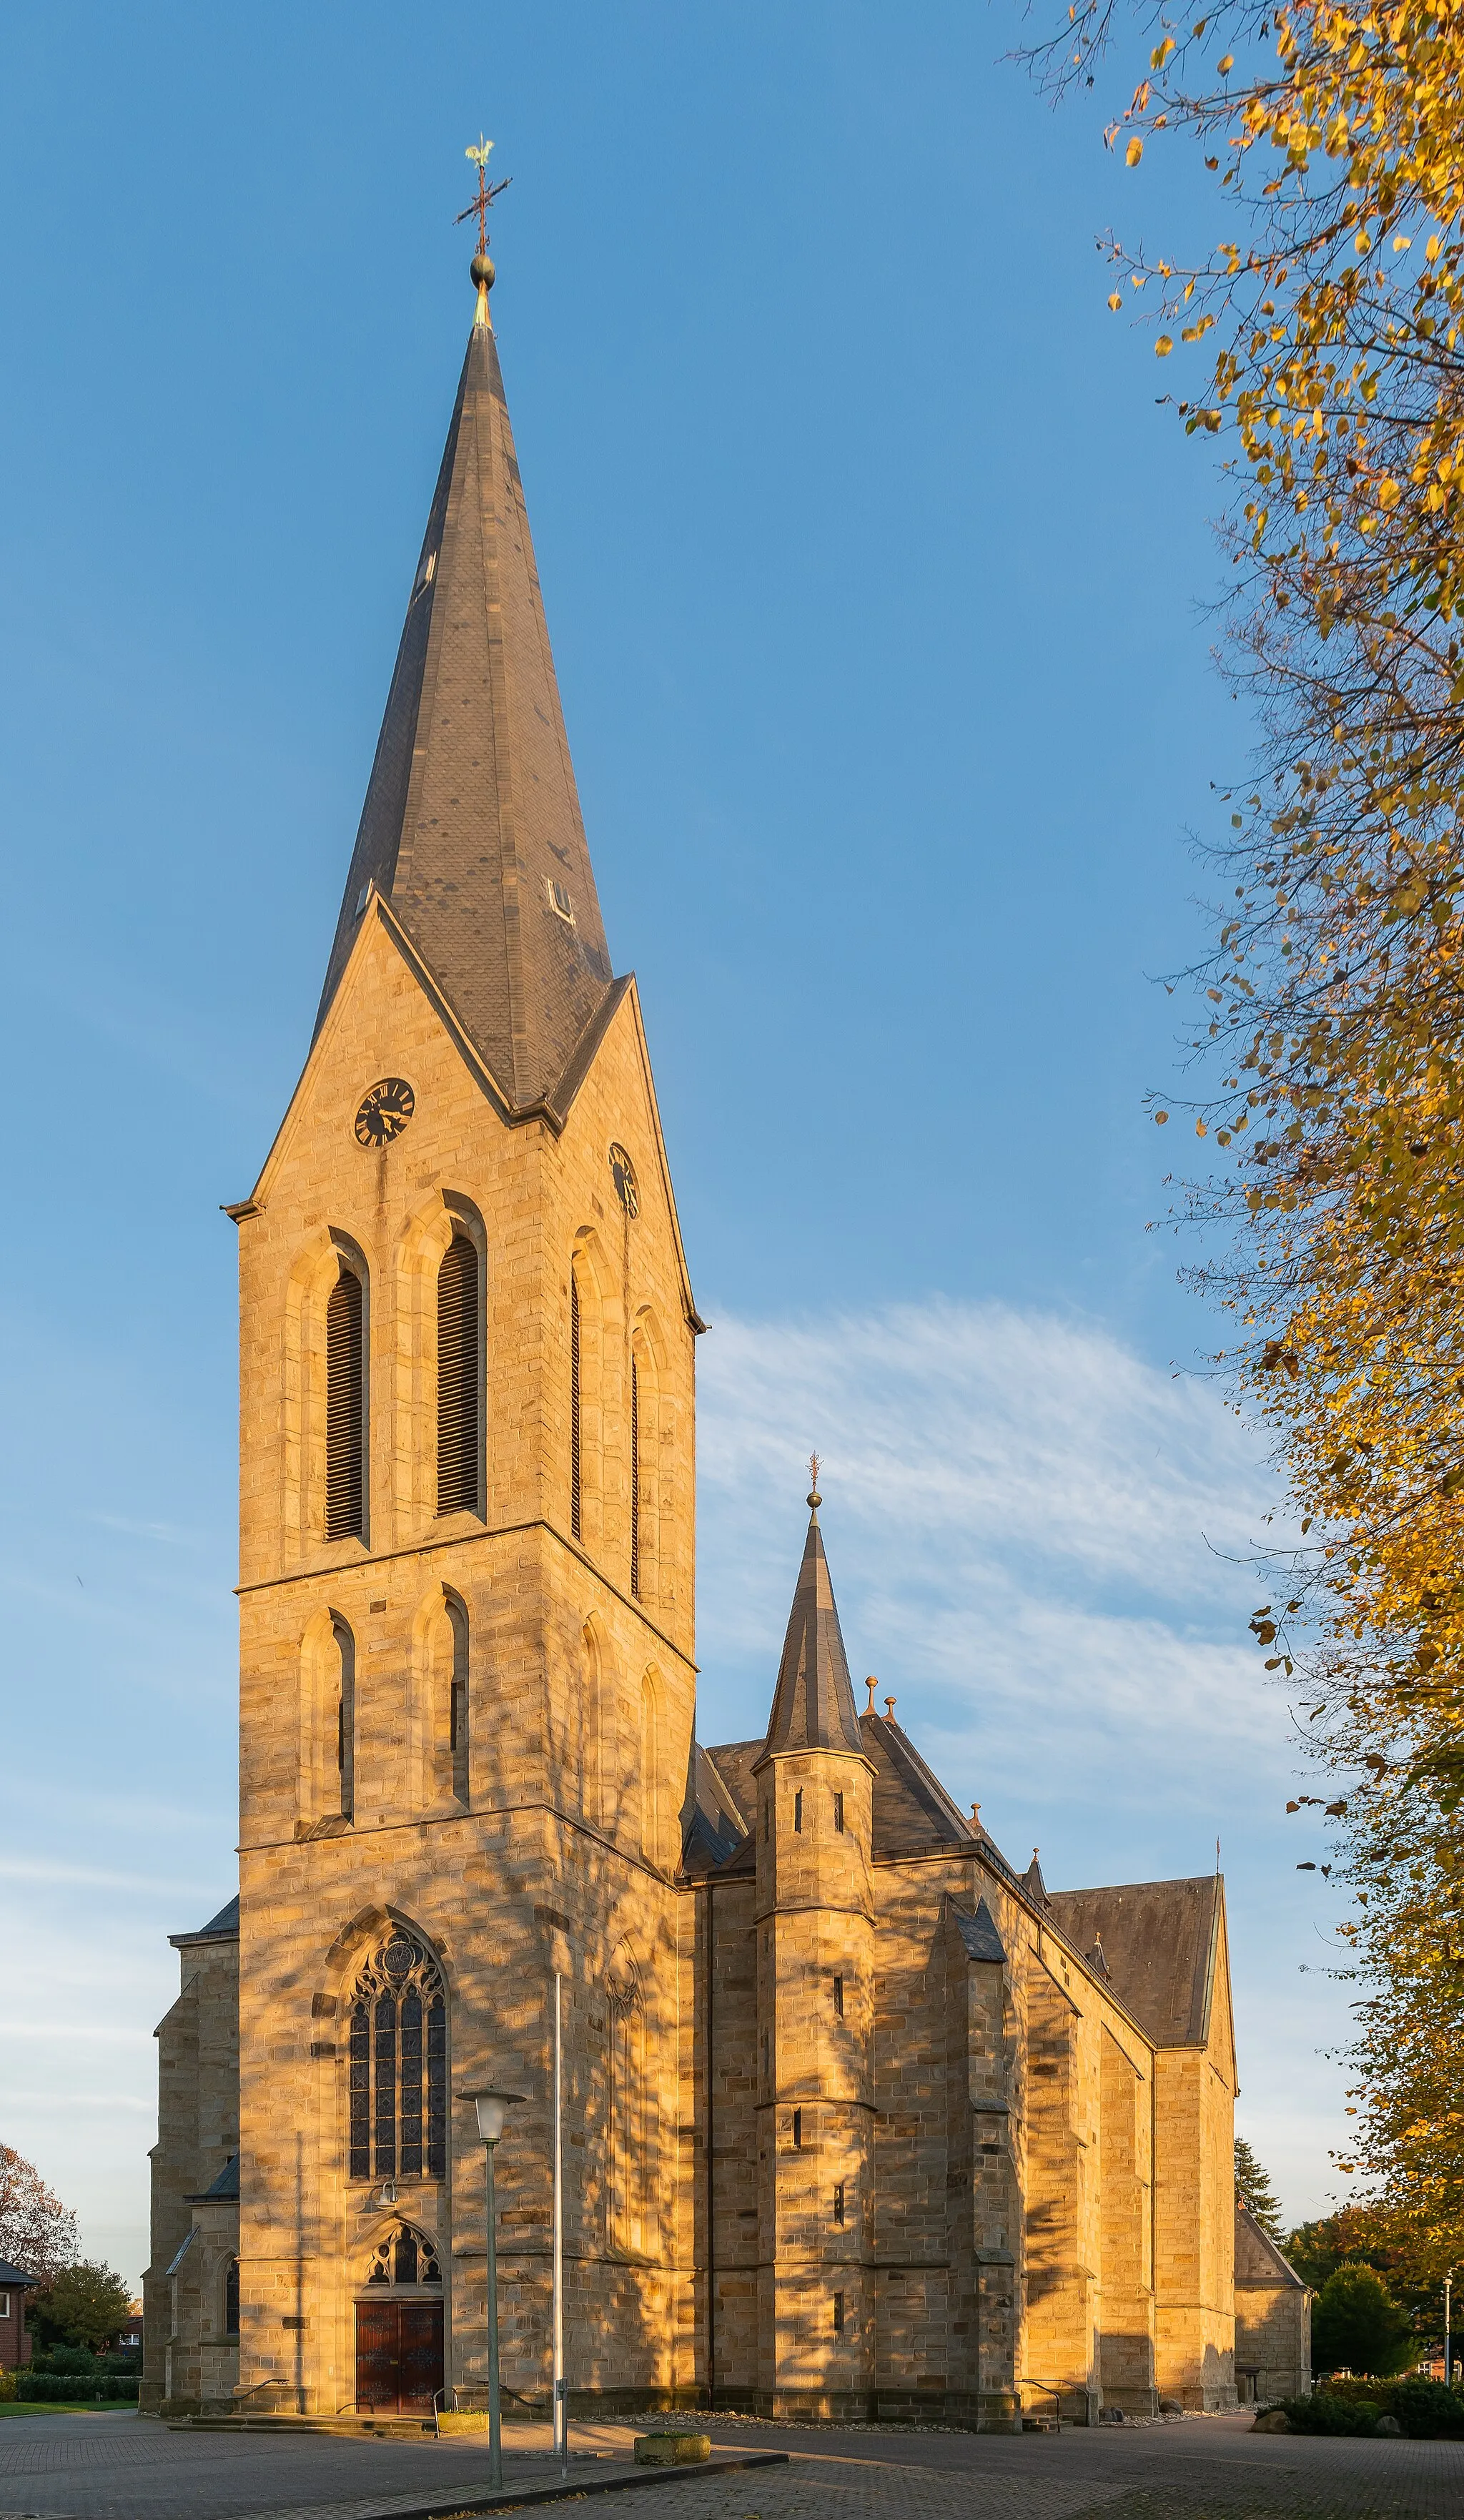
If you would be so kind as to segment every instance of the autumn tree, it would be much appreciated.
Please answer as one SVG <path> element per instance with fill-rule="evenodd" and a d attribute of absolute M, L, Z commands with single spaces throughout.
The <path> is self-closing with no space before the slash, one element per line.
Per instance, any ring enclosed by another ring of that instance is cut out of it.
<path fill-rule="evenodd" d="M 45 2184 L 36 2169 L 14 2148 L 0 2142 L 0 2257 L 45 2283 L 77 2255 L 78 2242 L 76 2218 Z"/>
<path fill-rule="evenodd" d="M 1156 132 L 1189 134 L 1217 178 L 1228 234 L 1189 268 L 1110 241 L 1114 305 L 1152 309 L 1157 356 L 1194 365 L 1174 405 L 1186 430 L 1220 442 L 1229 501 L 1222 527 L 1234 587 L 1225 664 L 1254 698 L 1261 739 L 1255 773 L 1203 838 L 1216 896 L 1215 948 L 1196 965 L 1187 1098 L 1155 1110 L 1165 1126 L 1182 1110 L 1216 1161 L 1179 1198 L 1207 1238 L 1194 1281 L 1233 1321 L 1217 1368 L 1268 1428 L 1290 1487 L 1296 1546 L 1275 1554 L 1275 1589 L 1252 1621 L 1272 1672 L 1305 1685 L 1305 1716 L 1330 1789 L 1295 1800 L 1334 1825 L 1328 1864 L 1355 1892 L 1347 1924 L 1362 2001 L 1355 2144 L 1339 2167 L 1372 2175 L 1418 2263 L 1464 2253 L 1464 1927 L 1459 1895 L 1464 1752 L 1464 12 L 1436 0 L 1395 6 L 1226 5 L 1189 22 L 1109 0 L 1078 0 L 1035 59 L 1051 84 L 1094 83 L 1107 49 L 1138 24 L 1147 58 L 1108 135 L 1133 169 Z"/>

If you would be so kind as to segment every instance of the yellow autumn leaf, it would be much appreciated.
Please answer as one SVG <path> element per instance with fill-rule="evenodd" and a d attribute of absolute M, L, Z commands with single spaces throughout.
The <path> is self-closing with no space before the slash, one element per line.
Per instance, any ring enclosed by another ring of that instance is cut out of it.
<path fill-rule="evenodd" d="M 1166 334 L 1161 334 L 1155 340 L 1155 355 L 1161 357 L 1168 356 L 1172 351 L 1174 345 L 1172 338 Z"/>
<path fill-rule="evenodd" d="M 1136 135 L 1130 138 L 1126 153 L 1126 165 L 1131 169 L 1139 163 L 1143 151 L 1143 140 Z"/>

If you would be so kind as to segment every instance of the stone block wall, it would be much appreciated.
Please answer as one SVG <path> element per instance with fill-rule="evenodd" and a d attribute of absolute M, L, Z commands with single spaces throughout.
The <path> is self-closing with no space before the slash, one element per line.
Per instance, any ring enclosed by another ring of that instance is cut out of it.
<path fill-rule="evenodd" d="M 212 2209 L 200 2217 L 190 2200 L 209 2188 L 239 2148 L 239 2046 L 240 1948 L 237 1934 L 174 1937 L 180 1956 L 180 1994 L 158 2027 L 158 2137 L 152 2152 L 150 2264 L 144 2277 L 144 2362 L 139 2403 L 146 2408 L 230 2402 L 238 2379 L 238 2346 L 226 2340 L 223 2280 L 238 2244 L 237 2208 Z"/>

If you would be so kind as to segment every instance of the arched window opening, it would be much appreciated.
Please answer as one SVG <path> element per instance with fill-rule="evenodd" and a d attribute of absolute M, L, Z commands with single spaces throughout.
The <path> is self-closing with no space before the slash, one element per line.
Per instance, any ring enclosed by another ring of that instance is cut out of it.
<path fill-rule="evenodd" d="M 366 2280 L 369 2286 L 440 2284 L 442 2280 L 440 2263 L 435 2245 L 426 2235 L 406 2225 L 399 2225 L 387 2232 L 375 2248 Z"/>
<path fill-rule="evenodd" d="M 639 1362 L 633 1351 L 631 1366 L 630 1451 L 630 1586 L 633 1597 L 639 1598 L 641 1590 L 641 1510 L 640 1374 Z"/>
<path fill-rule="evenodd" d="M 446 2166 L 446 2008 L 443 1981 L 436 1960 L 415 1937 L 397 1926 L 360 1974 L 352 1999 L 350 2017 L 349 2158 L 351 2179 L 444 2177 Z"/>
<path fill-rule="evenodd" d="M 240 2331 L 240 2266 L 237 2258 L 230 2261 L 225 2276 L 224 2295 L 224 2334 L 226 2341 L 238 2339 Z"/>
<path fill-rule="evenodd" d="M 335 1617 L 333 1621 L 333 1634 L 338 1657 L 338 1677 L 335 1724 L 335 1755 L 338 1774 L 338 1797 L 340 1814 L 346 1819 L 353 1818 L 354 1796 L 354 1637 L 344 1620 Z"/>
<path fill-rule="evenodd" d="M 582 1342 L 580 1295 L 577 1276 L 571 1267 L 570 1283 L 570 1515 L 572 1536 L 577 1540 L 582 1539 Z"/>
<path fill-rule="evenodd" d="M 358 1274 L 342 1260 L 327 1305 L 327 1540 L 364 1536 L 365 1462 L 363 1316 L 364 1285 Z"/>
<path fill-rule="evenodd" d="M 480 1379 L 479 1331 L 479 1255 L 471 1238 L 456 1232 L 442 1259 L 437 1279 L 438 1374 L 437 1432 L 437 1514 L 480 1508 L 479 1456 Z"/>
<path fill-rule="evenodd" d="M 444 1603 L 452 1635 L 452 1669 L 450 1686 L 449 1733 L 454 1796 L 465 1806 L 469 1802 L 468 1623 L 466 1608 L 455 1597 L 449 1596 Z"/>

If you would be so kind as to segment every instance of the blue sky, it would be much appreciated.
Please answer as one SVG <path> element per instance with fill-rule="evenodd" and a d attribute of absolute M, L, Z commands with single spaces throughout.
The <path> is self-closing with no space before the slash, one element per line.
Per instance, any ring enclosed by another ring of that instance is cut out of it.
<path fill-rule="evenodd" d="M 1343 2075 L 1317 2053 L 1346 2031 L 1326 1895 L 1281 1812 L 1294 1761 L 1286 1706 L 1261 1687 L 1244 1626 L 1267 1476 L 1215 1397 L 1172 1373 L 1205 1339 L 1162 1217 L 1164 1144 L 1140 1101 L 1173 1078 L 1174 1006 L 1157 983 L 1203 936 L 1186 839 L 1245 757 L 1245 717 L 1210 665 L 1215 456 L 1155 404 L 1174 379 L 1106 299 L 1094 234 L 1115 220 L 1176 248 L 1219 216 L 1182 158 L 1128 175 L 1100 145 L 1105 97 L 1053 114 L 1003 58 L 1023 22 L 1001 5 L 545 5 L 13 11 L 0 33 L 5 336 L 0 386 L 0 817 L 8 904 L 3 1584 L 0 2127 L 82 2211 L 85 2243 L 135 2276 L 143 2264 L 154 2028 L 175 1980 L 166 1931 L 202 1920 L 233 1887 L 234 1248 L 218 1205 L 249 1188 L 303 1057 L 469 314 L 465 144 L 486 127 L 514 185 L 495 217 L 496 318 L 611 952 L 640 975 L 691 1264 L 703 1313 L 702 1653 L 706 1737 L 745 1734 L 763 1721 L 801 1537 L 802 1455 L 826 1454 L 824 1525 L 852 1659 L 898 1690 L 901 1716 L 1007 1847 L 1062 1884 L 1203 1870 L 1222 1836 L 1239 1982 L 1242 2117 L 1296 2215 L 1324 2201 Z"/>

